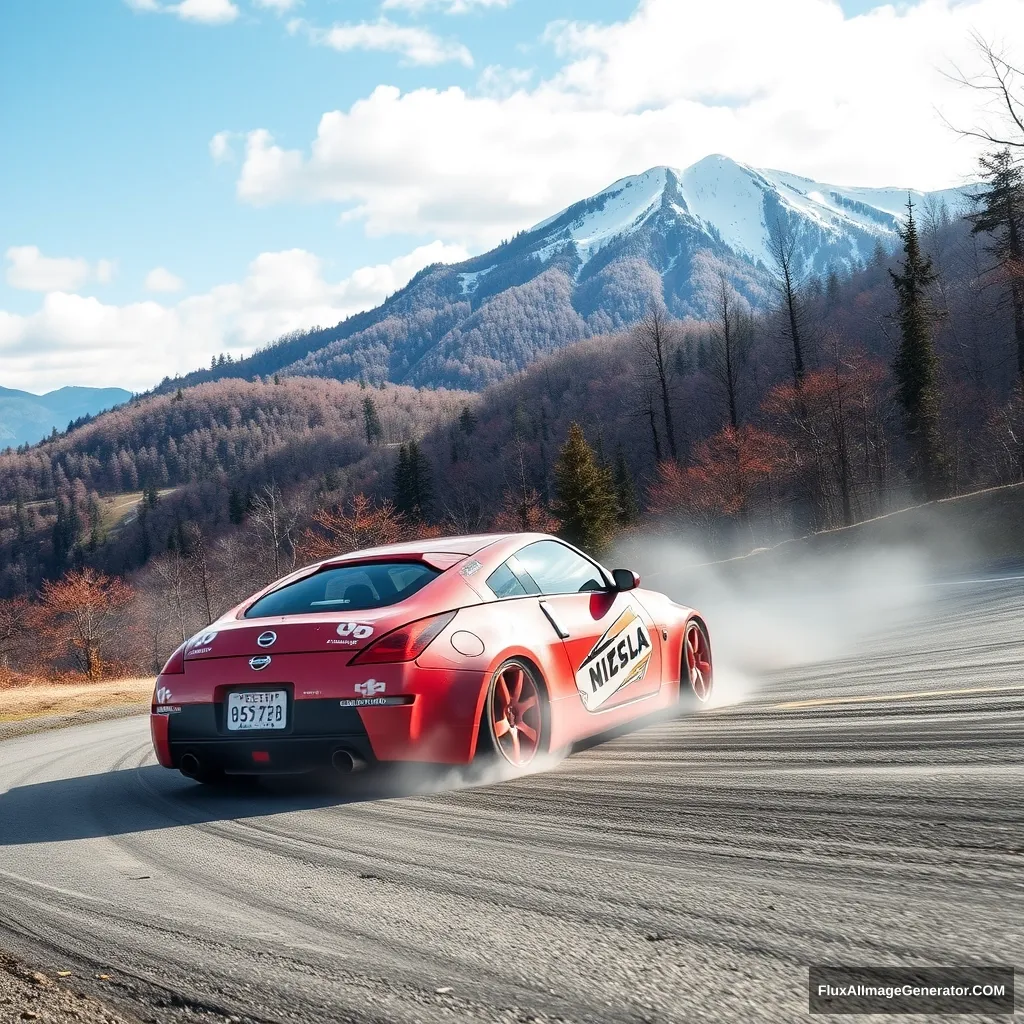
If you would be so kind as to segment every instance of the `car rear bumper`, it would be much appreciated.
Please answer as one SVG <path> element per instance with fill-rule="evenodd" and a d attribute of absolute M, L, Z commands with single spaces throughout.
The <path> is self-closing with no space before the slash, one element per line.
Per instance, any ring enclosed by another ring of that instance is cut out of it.
<path fill-rule="evenodd" d="M 329 767 L 336 752 L 343 750 L 369 763 L 381 761 L 413 761 L 457 764 L 470 762 L 475 751 L 484 677 L 476 672 L 438 672 L 423 669 L 417 676 L 419 693 L 410 693 L 406 686 L 402 704 L 354 706 L 351 696 L 294 699 L 294 688 L 287 684 L 290 694 L 287 730 L 227 731 L 223 699 L 166 706 L 150 717 L 157 760 L 166 767 L 180 768 L 183 756 L 193 754 L 205 767 L 237 774 L 289 774 Z"/>
<path fill-rule="evenodd" d="M 211 769 L 234 775 L 272 775 L 301 774 L 331 767 L 336 753 L 344 751 L 353 758 L 369 763 L 375 761 L 367 737 L 345 736 L 308 738 L 299 737 L 271 740 L 185 741 L 170 745 L 171 766 L 180 767 L 185 754 L 192 754 L 204 770 Z"/>

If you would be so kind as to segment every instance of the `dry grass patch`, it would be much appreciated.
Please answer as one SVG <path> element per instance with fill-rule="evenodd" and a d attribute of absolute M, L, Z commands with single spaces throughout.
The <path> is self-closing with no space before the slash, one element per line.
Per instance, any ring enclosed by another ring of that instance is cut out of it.
<path fill-rule="evenodd" d="M 149 706 L 154 684 L 153 677 L 79 684 L 40 684 L 0 690 L 0 723 L 21 721 L 39 717 L 72 715 L 112 707 L 137 707 L 141 712 Z"/>

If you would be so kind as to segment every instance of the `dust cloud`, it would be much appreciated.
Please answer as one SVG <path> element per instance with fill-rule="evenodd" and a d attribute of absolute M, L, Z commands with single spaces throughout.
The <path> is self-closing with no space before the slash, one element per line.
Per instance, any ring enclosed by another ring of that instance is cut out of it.
<path fill-rule="evenodd" d="M 860 545 L 829 551 L 815 550 L 798 542 L 724 561 L 711 561 L 699 546 L 684 539 L 657 535 L 634 537 L 614 551 L 607 563 L 632 568 L 641 574 L 643 587 L 665 593 L 676 602 L 698 609 L 709 627 L 715 665 L 715 692 L 708 707 L 740 703 L 757 691 L 768 677 L 789 669 L 849 656 L 867 637 L 895 630 L 922 613 L 936 593 L 926 585 L 933 577 L 932 561 L 922 546 Z"/>

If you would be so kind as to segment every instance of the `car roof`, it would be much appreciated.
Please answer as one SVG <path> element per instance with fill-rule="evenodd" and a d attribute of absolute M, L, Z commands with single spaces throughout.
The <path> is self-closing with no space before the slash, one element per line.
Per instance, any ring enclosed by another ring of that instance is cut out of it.
<path fill-rule="evenodd" d="M 349 552 L 326 559 L 325 562 L 334 563 L 395 554 L 405 557 L 416 557 L 431 553 L 453 553 L 468 557 L 477 553 L 484 548 L 500 542 L 512 540 L 523 541 L 546 538 L 548 535 L 525 533 L 491 533 L 448 537 L 437 537 L 401 542 Z"/>

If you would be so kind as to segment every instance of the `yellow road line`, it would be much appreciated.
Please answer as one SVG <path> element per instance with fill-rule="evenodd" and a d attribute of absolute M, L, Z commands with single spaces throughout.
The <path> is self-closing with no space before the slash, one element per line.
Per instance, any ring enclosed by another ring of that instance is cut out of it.
<path fill-rule="evenodd" d="M 787 702 L 771 706 L 768 710 L 783 710 L 842 704 L 892 701 L 984 693 L 1009 692 L 1024 692 L 1024 687 L 1017 685 L 998 687 L 983 687 L 943 690 L 922 691 L 883 695 L 868 695 L 813 699 Z"/>

